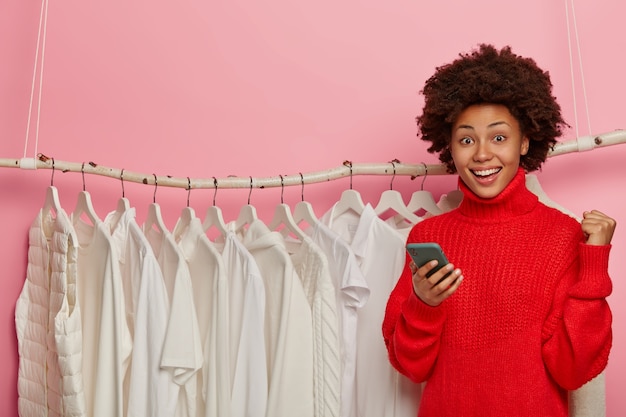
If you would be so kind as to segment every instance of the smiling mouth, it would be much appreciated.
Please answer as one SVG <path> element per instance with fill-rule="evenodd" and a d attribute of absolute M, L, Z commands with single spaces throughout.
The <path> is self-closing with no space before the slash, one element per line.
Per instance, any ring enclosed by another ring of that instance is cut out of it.
<path fill-rule="evenodd" d="M 472 174 L 478 178 L 483 179 L 485 179 L 495 175 L 499 173 L 502 169 L 503 168 L 491 168 L 493 169 L 477 170 L 471 170 Z"/>

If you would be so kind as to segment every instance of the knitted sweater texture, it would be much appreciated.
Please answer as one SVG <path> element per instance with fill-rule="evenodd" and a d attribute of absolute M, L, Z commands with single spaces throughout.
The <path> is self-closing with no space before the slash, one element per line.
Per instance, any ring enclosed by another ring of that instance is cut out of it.
<path fill-rule="evenodd" d="M 600 373 L 606 366 L 612 341 L 612 315 L 606 300 L 613 287 L 607 270 L 610 247 L 585 245 L 580 224 L 572 218 L 543 204 L 525 187 L 524 172 L 520 169 L 514 179 L 501 194 L 492 199 L 480 199 L 460 182 L 464 197 L 459 209 L 427 219 L 415 225 L 408 237 L 408 242 L 439 242 L 451 263 L 462 270 L 464 279 L 456 293 L 436 307 L 428 306 L 415 295 L 407 259 L 405 268 L 389 298 L 383 325 L 383 334 L 391 362 L 396 369 L 416 382 L 426 381 L 419 412 L 420 417 L 567 416 L 567 390 L 576 389 Z"/>

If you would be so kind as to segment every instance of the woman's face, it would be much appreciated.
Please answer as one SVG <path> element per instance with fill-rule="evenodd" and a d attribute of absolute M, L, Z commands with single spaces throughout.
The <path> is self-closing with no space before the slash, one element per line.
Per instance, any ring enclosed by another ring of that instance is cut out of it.
<path fill-rule="evenodd" d="M 523 136 L 518 122 L 511 114 L 505 105 L 484 103 L 469 106 L 460 113 L 452 128 L 450 149 L 456 170 L 465 184 L 478 196 L 482 198 L 492 198 L 496 196 L 506 187 L 516 174 L 520 163 L 520 157 L 528 152 L 529 141 L 527 137 Z"/>

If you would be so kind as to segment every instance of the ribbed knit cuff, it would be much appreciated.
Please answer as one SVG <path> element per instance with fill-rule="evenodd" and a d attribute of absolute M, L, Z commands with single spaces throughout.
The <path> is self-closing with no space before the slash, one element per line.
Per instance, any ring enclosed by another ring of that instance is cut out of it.
<path fill-rule="evenodd" d="M 443 319 L 444 315 L 444 309 L 439 306 L 434 307 L 429 305 L 424 302 L 412 291 L 412 292 L 406 301 L 404 308 L 404 314 L 410 317 L 419 317 L 420 320 L 424 320 L 430 322 Z"/>
<path fill-rule="evenodd" d="M 612 245 L 608 245 L 598 246 L 581 243 L 579 246 L 580 262 L 580 280 L 583 284 L 586 292 L 595 297 L 605 297 L 609 295 L 612 289 L 612 285 L 610 277 L 608 273 L 608 267 L 609 255 Z"/>

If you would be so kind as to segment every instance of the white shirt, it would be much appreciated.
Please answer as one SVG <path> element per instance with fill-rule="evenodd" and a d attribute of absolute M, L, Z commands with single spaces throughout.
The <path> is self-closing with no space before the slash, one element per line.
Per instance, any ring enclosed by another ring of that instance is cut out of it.
<path fill-rule="evenodd" d="M 370 291 L 350 245 L 337 234 L 321 222 L 315 222 L 306 231 L 327 257 L 331 278 L 335 288 L 336 302 L 341 355 L 340 360 L 341 364 L 340 415 L 344 417 L 349 417 L 351 408 L 355 382 L 356 356 L 356 339 L 358 317 L 357 310 L 365 305 L 369 297 Z"/>
<path fill-rule="evenodd" d="M 336 294 L 329 268 L 327 257 L 318 245 L 308 236 L 304 236 L 304 240 L 286 239 L 285 242 L 294 266 L 302 284 L 311 309 L 313 333 L 314 416 L 319 417 L 338 417 L 340 412 L 341 360 L 339 333 L 339 324 L 337 316 Z"/>
<path fill-rule="evenodd" d="M 250 253 L 238 239 L 233 230 L 229 230 L 222 243 L 216 243 L 216 247 L 221 251 L 229 286 L 228 290 L 229 306 L 228 322 L 229 333 L 228 337 L 230 378 L 218 382 L 230 388 L 231 408 L 230 417 L 264 417 L 267 404 L 268 384 L 264 332 L 265 310 L 265 290 L 261 274 L 255 260 Z"/>
<path fill-rule="evenodd" d="M 161 366 L 169 371 L 174 384 L 170 393 L 169 415 L 181 417 L 195 417 L 196 411 L 197 379 L 193 376 L 201 369 L 203 362 L 203 354 L 193 297 L 193 290 L 189 270 L 182 254 L 171 233 L 166 230 L 147 229 L 144 223 L 143 231 L 155 253 L 163 276 L 169 299 L 169 316 L 165 339 L 162 349 Z"/>
<path fill-rule="evenodd" d="M 311 311 L 301 283 L 285 247 L 282 235 L 277 232 L 272 232 L 258 219 L 251 222 L 242 240 L 246 247 L 254 257 L 259 267 L 265 286 L 266 301 L 265 324 L 265 335 L 269 385 L 268 392 L 268 402 L 266 414 L 269 417 L 313 417 L 313 372 L 312 327 Z"/>
<path fill-rule="evenodd" d="M 335 205 L 319 219 L 349 243 L 358 260 L 370 290 L 370 296 L 367 304 L 358 310 L 356 374 L 356 388 L 351 416 L 368 417 L 396 417 L 401 416 L 414 417 L 417 413 L 417 402 L 420 396 L 420 386 L 411 382 L 395 370 L 390 363 L 381 333 L 381 327 L 388 298 L 403 268 L 405 260 L 405 241 L 398 233 L 377 216 L 371 205 L 367 204 L 360 215 L 350 210 L 335 216 L 333 212 Z"/>
<path fill-rule="evenodd" d="M 174 229 L 173 234 L 181 249 L 189 268 L 193 290 L 194 301 L 203 349 L 204 362 L 201 372 L 197 373 L 198 387 L 202 395 L 197 395 L 197 403 L 196 416 L 213 417 L 228 416 L 230 412 L 230 392 L 229 385 L 220 382 L 230 380 L 229 373 L 228 344 L 223 342 L 228 340 L 228 285 L 225 267 L 221 255 L 205 234 L 200 220 L 196 217 L 192 208 L 186 207 Z"/>
<path fill-rule="evenodd" d="M 119 415 L 123 415 L 123 392 L 124 364 L 128 360 L 131 350 L 131 339 L 127 324 L 124 299 L 118 257 L 112 246 L 111 236 L 103 222 L 99 221 L 93 226 L 86 223 L 81 218 L 72 218 L 79 242 L 77 278 L 78 297 L 81 308 L 82 324 L 83 368 L 86 414 L 93 417 Z"/>
<path fill-rule="evenodd" d="M 114 247 L 119 256 L 126 306 L 127 320 L 133 343 L 131 359 L 125 382 L 126 417 L 141 417 L 145 416 L 164 417 L 168 416 L 168 395 L 173 382 L 168 372 L 160 368 L 161 353 L 169 316 L 168 298 L 160 267 L 150 245 L 136 221 L 134 207 L 122 212 L 113 211 L 104 218 L 105 225 L 111 230 Z"/>

